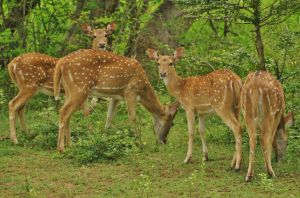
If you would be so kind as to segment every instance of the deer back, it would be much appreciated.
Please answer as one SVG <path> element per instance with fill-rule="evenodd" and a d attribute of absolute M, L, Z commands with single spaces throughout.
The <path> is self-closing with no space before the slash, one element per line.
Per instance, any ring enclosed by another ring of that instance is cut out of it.
<path fill-rule="evenodd" d="M 240 93 L 242 85 L 241 80 L 236 74 L 229 70 L 221 69 L 212 72 L 206 75 L 189 77 L 184 79 L 184 83 L 179 87 L 180 93 L 178 98 L 182 102 L 184 106 L 192 106 L 196 109 L 201 112 L 201 110 L 205 111 L 205 109 L 209 107 L 214 109 L 221 110 L 227 105 L 238 108 L 239 104 Z"/>
<path fill-rule="evenodd" d="M 116 55 L 110 52 L 101 50 L 94 50 L 91 49 L 87 50 L 79 50 L 66 56 L 59 61 L 56 67 L 61 70 L 62 78 L 65 86 L 74 87 L 80 91 L 86 93 L 92 89 L 96 92 L 106 94 L 119 95 L 123 96 L 125 88 L 130 89 L 135 89 L 138 93 L 145 85 L 150 84 L 142 67 L 136 60 Z"/>
<path fill-rule="evenodd" d="M 13 59 L 8 66 L 8 70 L 12 80 L 16 83 L 19 88 L 25 87 L 28 88 L 38 88 L 45 85 L 53 86 L 53 75 L 56 63 L 57 63 L 58 59 L 44 54 L 38 53 L 27 53 Z"/>
<path fill-rule="evenodd" d="M 274 117 L 279 114 L 284 113 L 285 109 L 285 102 L 284 93 L 281 84 L 269 73 L 265 71 L 259 71 L 257 72 L 252 72 L 247 76 L 243 87 L 242 94 L 242 101 L 243 109 L 248 112 L 247 114 L 254 118 L 265 116 L 269 116 Z M 260 120 L 262 119 L 257 119 Z"/>

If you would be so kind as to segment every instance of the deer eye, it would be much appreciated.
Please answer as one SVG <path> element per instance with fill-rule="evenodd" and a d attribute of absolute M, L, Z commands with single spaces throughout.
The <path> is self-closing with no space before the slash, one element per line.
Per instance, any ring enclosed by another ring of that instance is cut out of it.
<path fill-rule="evenodd" d="M 104 37 L 108 37 L 108 34 L 105 34 Z"/>
<path fill-rule="evenodd" d="M 94 40 L 96 37 L 96 35 L 93 35 Z"/>
<path fill-rule="evenodd" d="M 168 64 L 170 65 L 168 66 L 173 66 L 173 62 L 172 62 Z"/>
<path fill-rule="evenodd" d="M 157 64 L 158 67 L 160 65 L 158 61 Z"/>

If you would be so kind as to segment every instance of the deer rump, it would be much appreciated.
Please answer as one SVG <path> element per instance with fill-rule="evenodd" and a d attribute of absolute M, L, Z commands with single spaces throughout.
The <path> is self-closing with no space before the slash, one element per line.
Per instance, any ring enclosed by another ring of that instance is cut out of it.
<path fill-rule="evenodd" d="M 256 128 L 258 127 L 261 133 L 264 133 L 263 128 L 263 123 L 267 122 L 271 128 L 276 119 L 280 119 L 278 126 L 273 126 L 277 128 L 274 136 L 275 137 L 284 130 L 285 126 L 285 116 L 284 118 L 285 107 L 284 96 L 281 95 L 282 90 L 278 90 L 282 87 L 274 83 L 273 79 L 269 79 L 268 83 L 262 81 L 254 76 L 250 82 L 246 81 L 243 89 L 247 92 L 242 95 L 242 103 L 244 107 L 245 114 L 251 118 L 254 121 Z M 276 140 L 274 137 L 273 141 L 273 147 Z"/>

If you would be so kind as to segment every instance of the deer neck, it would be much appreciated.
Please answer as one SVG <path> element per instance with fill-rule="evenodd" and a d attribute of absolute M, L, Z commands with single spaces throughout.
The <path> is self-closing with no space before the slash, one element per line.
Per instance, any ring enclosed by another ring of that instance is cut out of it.
<path fill-rule="evenodd" d="M 153 89 L 152 86 L 148 85 L 147 85 L 143 91 L 143 94 L 141 94 L 141 104 L 152 114 L 153 118 L 157 119 L 158 118 L 163 116 L 166 114 L 165 110 L 165 106 L 161 104 Z"/>
<path fill-rule="evenodd" d="M 181 88 L 185 81 L 184 78 L 180 77 L 175 71 L 173 71 L 169 73 L 167 77 L 164 78 L 164 82 L 166 86 L 169 93 L 173 96 L 177 98 L 179 96 L 181 89 Z"/>

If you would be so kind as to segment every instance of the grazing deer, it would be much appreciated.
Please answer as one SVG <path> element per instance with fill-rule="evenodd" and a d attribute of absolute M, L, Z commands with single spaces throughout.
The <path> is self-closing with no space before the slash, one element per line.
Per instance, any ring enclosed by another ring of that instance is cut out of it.
<path fill-rule="evenodd" d="M 9 63 L 8 67 L 8 71 L 11 78 L 18 88 L 19 92 L 17 96 L 9 102 L 10 135 L 10 138 L 16 145 L 18 142 L 16 135 L 16 117 L 19 117 L 20 124 L 22 131 L 27 131 L 24 117 L 25 107 L 26 103 L 32 96 L 38 92 L 43 93 L 47 95 L 53 95 L 53 79 L 55 66 L 59 59 L 44 54 L 38 53 L 26 53 L 15 58 Z M 115 28 L 115 24 L 111 23 L 105 28 L 92 30 L 91 27 L 86 25 L 83 27 L 84 31 L 90 35 L 93 35 L 93 49 L 105 49 L 107 45 L 107 35 L 112 33 Z M 107 118 L 106 127 L 110 126 L 111 122 L 114 112 L 117 101 L 110 101 L 109 109 Z M 82 107 L 85 115 L 88 115 L 89 111 L 87 100 Z"/>
<path fill-rule="evenodd" d="M 241 94 L 241 101 L 244 112 L 244 117 L 249 136 L 250 151 L 248 171 L 246 177 L 246 181 L 250 181 L 253 176 L 253 167 L 255 154 L 256 140 L 256 129 L 260 129 L 260 139 L 266 167 L 269 176 L 276 176 L 272 168 L 271 163 L 272 145 L 275 151 L 276 160 L 281 160 L 287 148 L 287 132 L 286 128 L 292 124 L 293 120 L 293 114 L 291 113 L 284 117 L 285 107 L 285 102 L 284 93 L 280 83 L 269 73 L 265 71 L 258 71 L 256 72 L 251 72 L 246 79 Z"/>
<path fill-rule="evenodd" d="M 129 118 L 136 132 L 136 106 L 138 101 L 153 115 L 154 127 L 159 143 L 165 143 L 167 135 L 172 124 L 172 121 L 177 111 L 178 103 L 173 104 L 169 106 L 163 106 L 159 101 L 147 77 L 145 72 L 137 60 L 119 56 L 107 51 L 91 50 L 79 50 L 68 55 L 59 60 L 56 66 L 54 77 L 54 96 L 58 100 L 60 84 L 61 80 L 67 96 L 64 105 L 60 110 L 59 123 L 58 150 L 64 152 L 64 136 L 70 136 L 70 127 L 69 125 L 71 116 L 84 102 L 89 95 L 97 97 L 108 97 L 118 99 L 124 99 L 127 105 Z"/>
<path fill-rule="evenodd" d="M 208 160 L 208 151 L 205 136 L 204 118 L 209 114 L 215 112 L 234 133 L 236 143 L 235 150 L 231 166 L 237 170 L 240 168 L 241 160 L 241 154 L 242 150 L 241 145 L 242 141 L 241 136 L 241 128 L 239 120 L 240 104 L 239 105 L 240 91 L 242 86 L 241 79 L 234 73 L 232 71 L 223 69 L 214 71 L 206 75 L 183 78 L 177 75 L 174 65 L 176 61 L 180 59 L 183 55 L 184 48 L 177 48 L 175 51 L 173 56 L 164 56 L 166 55 L 159 56 L 155 50 L 151 49 L 146 50 L 150 59 L 157 61 L 160 76 L 163 80 L 170 94 L 176 98 L 181 104 L 185 110 L 187 116 L 189 136 L 187 154 L 184 163 L 187 163 L 191 160 L 194 140 L 194 130 L 195 114 L 199 114 L 199 130 L 202 143 L 202 147 L 204 156 L 204 160 Z"/>

